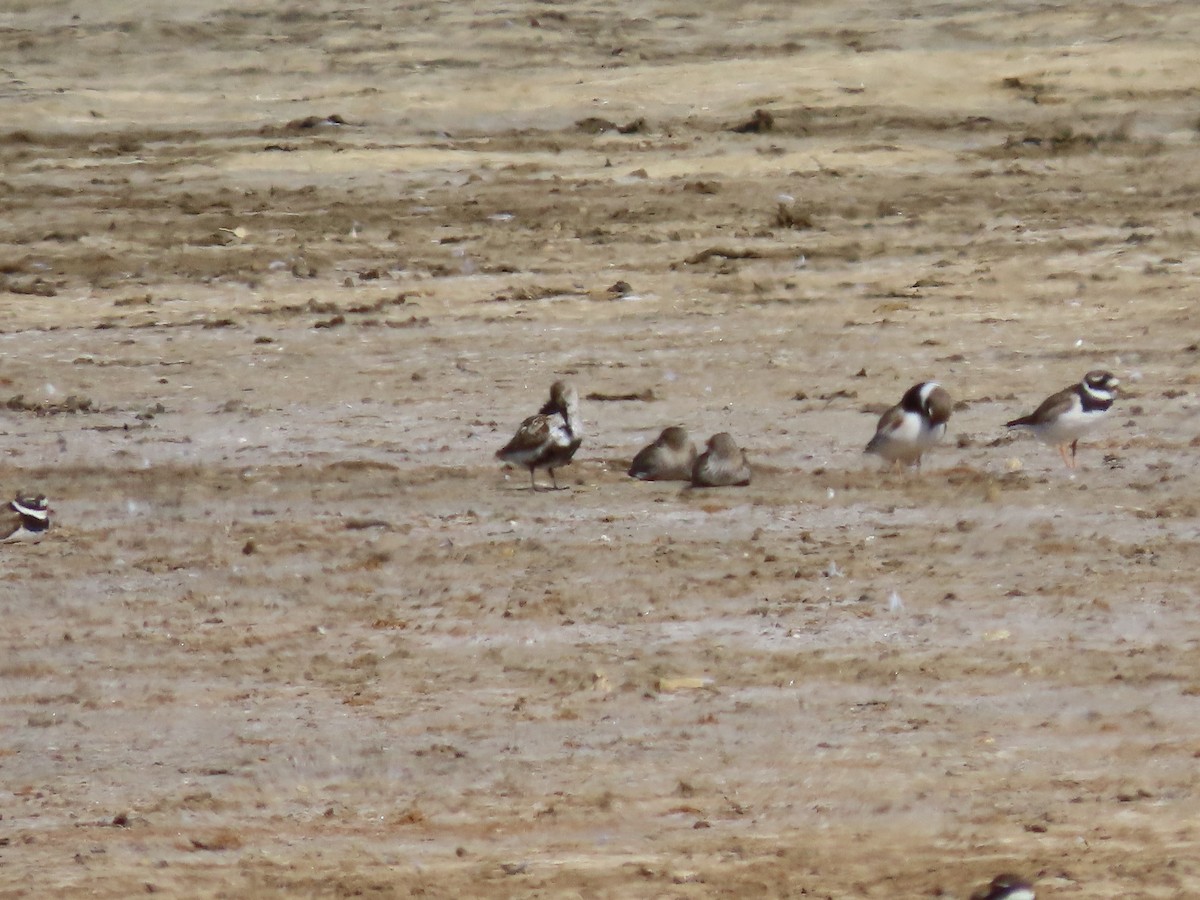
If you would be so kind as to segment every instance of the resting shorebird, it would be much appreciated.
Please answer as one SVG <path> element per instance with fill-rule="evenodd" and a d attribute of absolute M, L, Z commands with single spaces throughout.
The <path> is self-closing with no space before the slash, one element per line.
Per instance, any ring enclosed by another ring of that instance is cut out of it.
<path fill-rule="evenodd" d="M 740 486 L 749 485 L 751 478 L 751 470 L 744 453 L 728 433 L 723 432 L 714 435 L 707 440 L 706 450 L 697 458 L 693 467 L 691 479 L 694 486 L 702 487 L 723 486 Z"/>
<path fill-rule="evenodd" d="M 917 384 L 907 390 L 899 403 L 886 411 L 879 420 L 876 433 L 863 452 L 878 455 L 893 465 L 902 464 L 920 467 L 922 455 L 944 436 L 952 408 L 951 396 L 938 383 L 930 381 Z"/>
<path fill-rule="evenodd" d="M 628 472 L 631 477 L 646 481 L 691 481 L 697 451 L 686 430 L 679 426 L 671 426 L 664 429 L 656 440 L 639 451 L 633 460 Z"/>
<path fill-rule="evenodd" d="M 972 894 L 971 900 L 1035 900 L 1035 894 L 1032 884 L 1019 876 L 1008 874 L 1003 874 L 994 878 L 988 885 Z"/>
<path fill-rule="evenodd" d="M 534 472 L 538 468 L 548 468 L 554 489 L 559 490 L 553 470 L 569 463 L 582 442 L 582 424 L 579 414 L 579 399 L 574 387 L 562 381 L 557 381 L 551 387 L 550 398 L 537 415 L 531 416 L 524 420 L 513 437 L 495 456 L 503 461 L 528 467 L 531 478 L 531 490 L 538 490 Z"/>
<path fill-rule="evenodd" d="M 1006 422 L 1007 427 L 1027 427 L 1043 442 L 1057 447 L 1065 464 L 1072 469 L 1076 467 L 1075 462 L 1078 440 L 1093 430 L 1109 412 L 1120 382 L 1112 373 L 1102 370 L 1094 370 L 1087 373 L 1080 383 L 1066 388 L 1050 396 L 1031 414 Z M 1070 457 L 1066 454 L 1070 445 Z"/>
<path fill-rule="evenodd" d="M 41 495 L 33 498 L 18 496 L 0 511 L 0 542 L 9 543 L 23 541 L 39 540 L 50 528 L 50 511 L 45 497 Z"/>

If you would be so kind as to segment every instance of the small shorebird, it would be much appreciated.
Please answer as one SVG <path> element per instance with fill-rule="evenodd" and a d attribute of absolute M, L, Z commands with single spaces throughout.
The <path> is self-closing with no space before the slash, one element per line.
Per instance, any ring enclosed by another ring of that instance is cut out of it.
<path fill-rule="evenodd" d="M 916 384 L 907 390 L 898 404 L 890 408 L 880 417 L 875 434 L 863 452 L 878 455 L 894 466 L 900 464 L 919 467 L 924 453 L 943 438 L 952 409 L 951 396 L 936 382 L 929 381 Z"/>
<path fill-rule="evenodd" d="M 0 542 L 8 543 L 39 540 L 50 528 L 50 511 L 45 497 L 41 495 L 34 497 L 23 497 L 19 495 L 0 512 Z"/>
<path fill-rule="evenodd" d="M 1008 874 L 1003 874 L 994 878 L 988 885 L 972 894 L 971 900 L 1035 900 L 1035 894 L 1032 884 L 1019 876 Z"/>
<path fill-rule="evenodd" d="M 549 469 L 554 490 L 559 490 L 553 470 L 569 463 L 582 442 L 582 422 L 579 416 L 579 400 L 575 388 L 564 381 L 557 381 L 551 386 L 550 398 L 537 415 L 531 416 L 524 420 L 511 440 L 495 456 L 505 462 L 528 467 L 531 479 L 531 490 L 537 490 L 535 471 L 538 467 Z"/>
<path fill-rule="evenodd" d="M 656 440 L 639 451 L 633 460 L 628 472 L 628 476 L 645 481 L 691 481 L 697 451 L 685 428 L 678 426 L 671 426 L 664 429 Z"/>
<path fill-rule="evenodd" d="M 1050 396 L 1031 414 L 1006 422 L 1008 428 L 1021 427 L 1029 428 L 1040 441 L 1057 447 L 1065 464 L 1072 469 L 1076 467 L 1076 452 L 1079 439 L 1089 433 L 1100 423 L 1110 410 L 1120 382 L 1112 373 L 1102 370 L 1094 370 L 1087 373 L 1081 381 Z M 1066 454 L 1069 445 L 1070 457 Z"/>
<path fill-rule="evenodd" d="M 751 469 L 744 453 L 737 445 L 730 434 L 723 432 L 711 436 L 707 442 L 705 451 L 697 458 L 693 467 L 691 479 L 694 486 L 702 487 L 723 486 L 747 486 L 751 480 Z"/>

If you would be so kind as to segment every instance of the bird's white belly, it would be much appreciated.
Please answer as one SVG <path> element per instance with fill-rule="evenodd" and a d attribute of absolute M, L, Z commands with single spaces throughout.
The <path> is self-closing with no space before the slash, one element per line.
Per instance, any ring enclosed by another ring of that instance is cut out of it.
<path fill-rule="evenodd" d="M 907 412 L 903 417 L 899 426 L 888 433 L 875 449 L 878 454 L 887 460 L 912 463 L 934 444 L 938 442 L 945 433 L 945 423 L 930 428 L 920 415 Z"/>
<path fill-rule="evenodd" d="M 1086 435 L 1102 422 L 1109 410 L 1085 412 L 1081 410 L 1071 410 L 1052 421 L 1037 427 L 1035 431 L 1041 440 L 1052 445 L 1060 445 L 1070 443 Z"/>

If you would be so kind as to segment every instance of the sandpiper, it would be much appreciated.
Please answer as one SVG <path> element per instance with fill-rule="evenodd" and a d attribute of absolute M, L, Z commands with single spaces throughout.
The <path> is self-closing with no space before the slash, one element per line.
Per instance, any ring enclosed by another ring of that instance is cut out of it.
<path fill-rule="evenodd" d="M 697 451 L 685 428 L 678 426 L 671 426 L 664 429 L 655 441 L 640 450 L 633 460 L 628 472 L 631 477 L 646 481 L 691 481 L 693 468 L 697 455 Z"/>
<path fill-rule="evenodd" d="M 712 435 L 707 442 L 705 451 L 697 458 L 693 467 L 691 479 L 694 486 L 702 487 L 723 486 L 740 486 L 749 485 L 751 478 L 751 469 L 744 453 L 738 446 L 730 434 L 724 432 Z"/>
<path fill-rule="evenodd" d="M 1107 415 L 1112 405 L 1120 382 L 1112 373 L 1102 370 L 1094 370 L 1087 373 L 1078 384 L 1070 386 L 1048 397 L 1033 413 L 1007 422 L 1008 428 L 1021 427 L 1030 429 L 1040 441 L 1057 447 L 1065 464 L 1072 469 L 1076 467 L 1076 452 L 1079 439 L 1092 431 Z M 1070 456 L 1066 453 L 1069 445 Z"/>
<path fill-rule="evenodd" d="M 548 468 L 554 489 L 559 490 L 553 470 L 569 463 L 582 442 L 582 422 L 579 415 L 579 399 L 574 387 L 560 380 L 552 385 L 549 399 L 539 413 L 524 420 L 511 440 L 496 453 L 497 458 L 509 463 L 526 466 L 530 470 L 531 490 L 538 490 L 535 478 L 535 469 Z"/>

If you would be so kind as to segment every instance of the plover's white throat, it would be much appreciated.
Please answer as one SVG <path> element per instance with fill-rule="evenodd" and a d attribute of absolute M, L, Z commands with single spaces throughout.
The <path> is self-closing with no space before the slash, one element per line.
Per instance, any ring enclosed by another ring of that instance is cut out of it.
<path fill-rule="evenodd" d="M 1111 372 L 1094 370 L 1087 373 L 1081 381 L 1050 396 L 1032 413 L 1005 423 L 1009 428 L 1020 427 L 1028 428 L 1043 442 L 1057 447 L 1064 462 L 1070 468 L 1074 468 L 1078 441 L 1096 428 L 1110 411 L 1120 382 Z"/>
<path fill-rule="evenodd" d="M 509 463 L 526 466 L 529 470 L 531 479 L 531 490 L 537 490 L 535 471 L 538 467 L 549 469 L 554 490 L 558 489 L 554 470 L 569 463 L 581 444 L 583 435 L 578 396 L 574 387 L 562 381 L 557 381 L 551 387 L 550 398 L 538 413 L 524 420 L 511 440 L 496 453 L 497 458 Z"/>
<path fill-rule="evenodd" d="M 996 877 L 985 887 L 972 894 L 971 900 L 1035 900 L 1035 894 L 1032 884 L 1019 876 L 1008 874 L 1003 874 Z"/>
<path fill-rule="evenodd" d="M 631 477 L 646 481 L 691 481 L 697 451 L 685 428 L 678 426 L 671 426 L 664 429 L 656 440 L 639 451 L 633 460 L 628 472 Z"/>
<path fill-rule="evenodd" d="M 724 432 L 713 435 L 707 442 L 706 449 L 696 460 L 692 472 L 692 484 L 697 487 L 738 486 L 748 485 L 751 480 L 751 469 L 744 453 L 738 446 L 730 434 Z"/>
<path fill-rule="evenodd" d="M 19 495 L 0 512 L 0 542 L 8 543 L 40 539 L 50 529 L 50 511 L 45 497 L 41 495 L 34 497 L 23 497 Z"/>
<path fill-rule="evenodd" d="M 906 391 L 898 404 L 890 408 L 880 417 L 875 434 L 863 452 L 878 455 L 893 465 L 901 464 L 920 467 L 922 455 L 944 437 L 953 404 L 949 393 L 936 382 L 928 381 L 914 385 Z"/>

